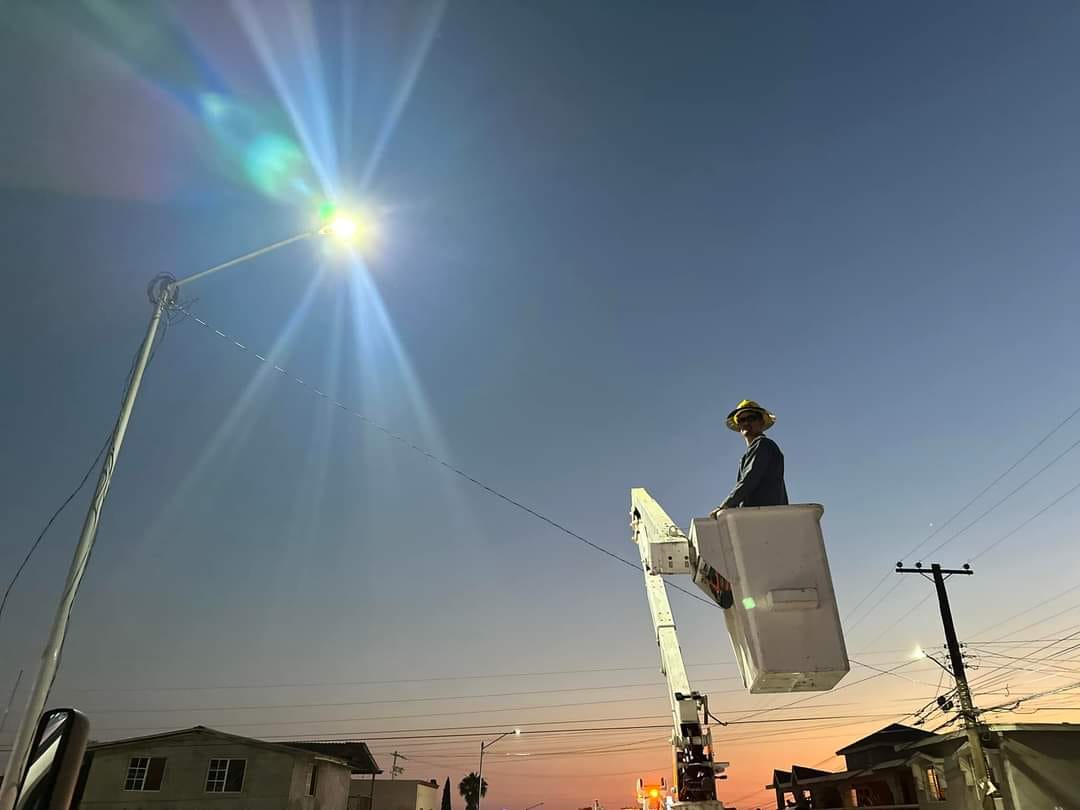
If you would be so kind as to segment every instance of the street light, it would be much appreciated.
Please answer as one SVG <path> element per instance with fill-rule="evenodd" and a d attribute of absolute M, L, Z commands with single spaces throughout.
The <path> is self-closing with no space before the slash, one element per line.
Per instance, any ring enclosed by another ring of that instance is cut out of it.
<path fill-rule="evenodd" d="M 319 233 L 323 235 L 332 235 L 344 239 L 350 239 L 356 235 L 359 229 L 359 224 L 355 218 L 345 215 L 337 215 L 328 223 L 319 230 Z"/>
<path fill-rule="evenodd" d="M 322 226 L 271 244 L 215 266 L 179 279 L 166 275 L 159 276 L 150 284 L 149 295 L 154 309 L 126 388 L 118 417 L 109 441 L 99 477 L 81 532 L 58 608 L 24 714 L 15 736 L 0 787 L 0 810 L 13 810 L 18 796 L 19 783 L 27 762 L 35 730 L 56 674 L 72 606 L 88 562 L 96 536 L 101 514 L 134 405 L 162 318 L 176 305 L 179 289 L 194 281 L 303 240 L 322 236 L 349 239 L 361 229 L 356 219 L 335 210 Z"/>
<path fill-rule="evenodd" d="M 478 772 L 477 795 L 476 810 L 480 810 L 483 787 L 482 771 L 483 767 L 484 752 L 502 739 L 512 734 L 520 737 L 521 731 L 519 727 L 502 734 L 490 742 L 481 741 L 480 748 L 480 758 Z"/>

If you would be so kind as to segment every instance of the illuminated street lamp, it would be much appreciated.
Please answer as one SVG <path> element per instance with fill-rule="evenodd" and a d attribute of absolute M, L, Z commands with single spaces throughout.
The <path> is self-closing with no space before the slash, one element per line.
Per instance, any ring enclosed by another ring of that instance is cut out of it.
<path fill-rule="evenodd" d="M 332 235 L 344 239 L 351 239 L 356 235 L 359 229 L 359 222 L 353 217 L 342 215 L 337 215 L 330 222 L 318 230 L 321 235 Z"/>
<path fill-rule="evenodd" d="M 162 318 L 176 307 L 179 288 L 209 275 L 235 266 L 299 241 L 319 237 L 349 240 L 362 230 L 359 221 L 332 206 L 324 206 L 320 212 L 324 225 L 271 244 L 215 266 L 179 279 L 166 275 L 159 276 L 150 284 L 149 295 L 154 309 L 126 388 L 118 417 L 105 452 L 100 475 L 81 532 L 58 608 L 27 705 L 14 739 L 0 787 L 0 810 L 13 810 L 39 718 L 43 710 L 58 667 L 71 609 L 94 544 L 101 514 L 134 405 Z"/>
<path fill-rule="evenodd" d="M 477 795 L 476 810 L 480 810 L 480 806 L 483 789 L 483 783 L 482 774 L 484 754 L 485 750 L 491 747 L 504 738 L 512 734 L 520 737 L 521 731 L 519 727 L 500 735 L 490 742 L 481 741 L 480 748 L 480 758 L 478 772 Z"/>

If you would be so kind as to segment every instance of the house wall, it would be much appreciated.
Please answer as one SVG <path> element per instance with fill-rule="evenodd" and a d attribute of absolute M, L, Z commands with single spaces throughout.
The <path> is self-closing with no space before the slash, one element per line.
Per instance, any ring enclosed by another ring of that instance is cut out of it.
<path fill-rule="evenodd" d="M 441 798 L 436 784 L 418 780 L 400 779 L 376 779 L 374 783 L 374 810 L 439 810 Z M 358 779 L 352 781 L 351 791 L 353 799 L 350 807 L 367 808 L 367 798 L 372 788 L 371 779 Z"/>
<path fill-rule="evenodd" d="M 944 757 L 943 770 L 946 782 L 946 802 L 921 802 L 922 807 L 932 810 L 973 810 L 982 810 L 974 798 L 974 792 L 967 782 L 955 751 Z M 953 748 L 959 747 L 953 744 Z"/>
<path fill-rule="evenodd" d="M 315 797 L 306 797 L 307 779 L 315 756 L 276 750 L 235 742 L 219 741 L 196 735 L 94 750 L 80 805 L 81 810 L 345 810 L 350 770 L 338 763 L 322 762 Z M 207 793 L 205 789 L 208 766 L 211 758 L 244 759 L 246 763 L 243 787 L 240 793 Z M 166 762 L 160 791 L 127 791 L 123 789 L 131 757 L 164 757 Z"/>
<path fill-rule="evenodd" d="M 293 773 L 289 795 L 289 810 L 346 810 L 348 801 L 351 778 L 350 770 L 336 763 L 317 756 L 312 759 L 299 757 L 294 760 Z M 306 795 L 313 767 L 318 767 L 315 795 L 311 797 Z"/>
<path fill-rule="evenodd" d="M 1080 733 L 1032 732 L 1004 732 L 1001 747 L 1006 767 L 1002 789 L 1010 792 L 1015 810 L 1052 810 L 1056 807 L 1071 809 L 1080 805 L 1077 799 L 1077 787 L 1080 783 Z"/>

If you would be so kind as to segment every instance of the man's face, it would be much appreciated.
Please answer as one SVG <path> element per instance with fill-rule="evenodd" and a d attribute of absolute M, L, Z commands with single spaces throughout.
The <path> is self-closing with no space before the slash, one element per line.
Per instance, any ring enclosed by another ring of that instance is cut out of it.
<path fill-rule="evenodd" d="M 751 439 L 761 434 L 763 425 L 763 419 L 759 413 L 751 411 L 747 411 L 737 415 L 736 422 L 740 432 L 746 439 Z"/>

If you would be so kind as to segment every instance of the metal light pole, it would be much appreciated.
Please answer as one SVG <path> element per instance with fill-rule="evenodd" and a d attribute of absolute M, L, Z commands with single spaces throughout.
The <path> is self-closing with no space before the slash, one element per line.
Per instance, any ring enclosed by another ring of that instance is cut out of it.
<path fill-rule="evenodd" d="M 490 742 L 481 741 L 480 748 L 480 756 L 478 774 L 476 810 L 480 810 L 480 806 L 482 797 L 483 785 L 482 773 L 484 753 L 486 749 L 491 747 L 504 738 L 512 734 L 520 736 L 521 732 L 519 728 L 516 728 L 511 731 L 505 732 Z"/>
<path fill-rule="evenodd" d="M 15 736 L 0 787 L 0 810 L 13 810 L 18 796 L 19 785 L 29 757 L 33 736 L 56 675 L 72 606 L 91 554 L 102 511 L 135 402 L 162 318 L 175 303 L 181 286 L 299 241 L 321 235 L 352 236 L 357 226 L 350 220 L 339 218 L 321 228 L 304 232 L 178 280 L 168 276 L 160 276 L 151 286 L 149 295 L 154 308 L 123 398 L 118 418 L 105 453 L 101 470 L 74 554 L 65 585 L 26 707 Z"/>

